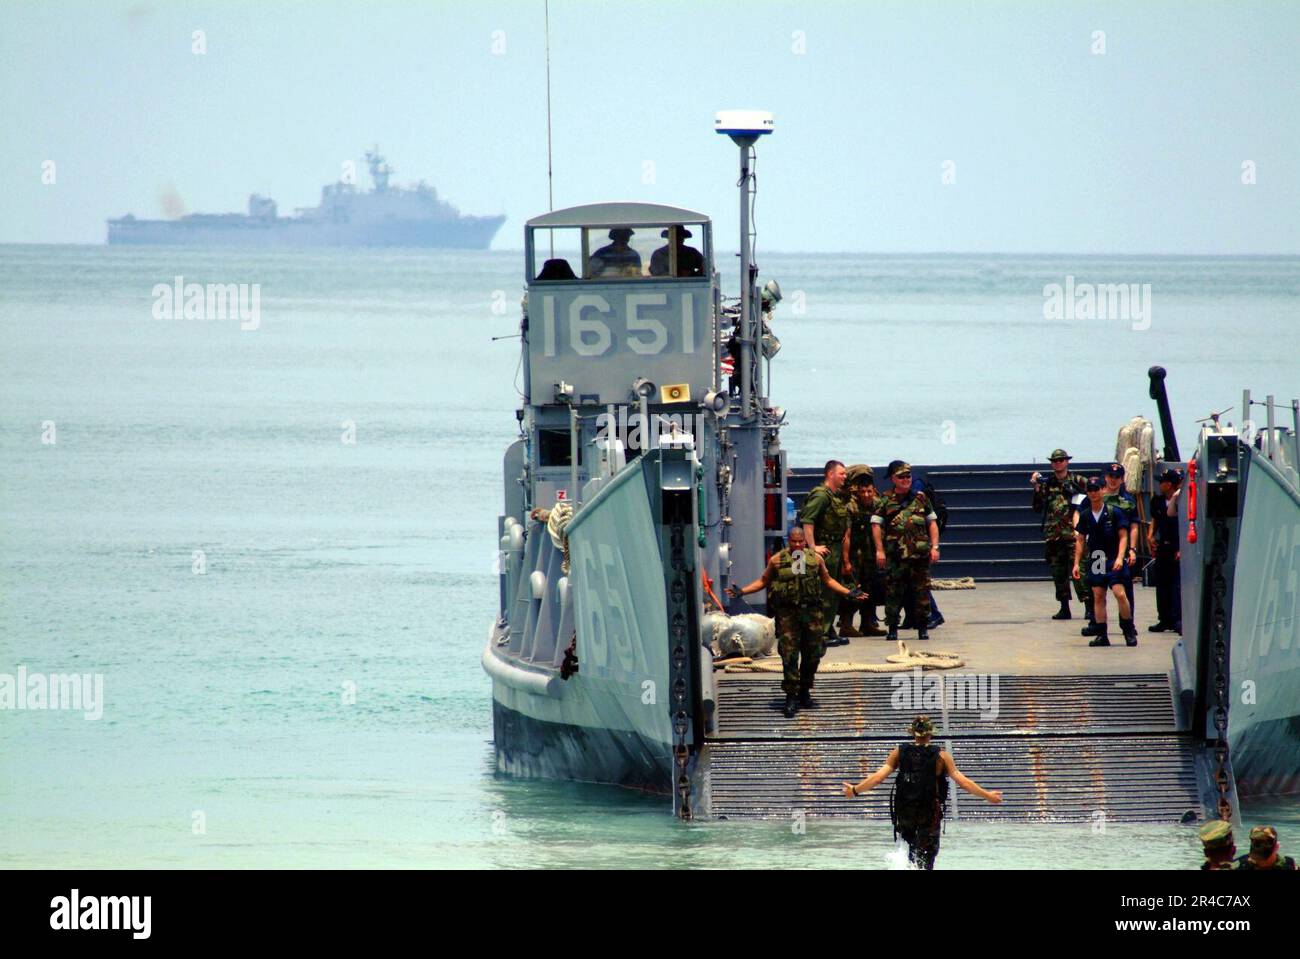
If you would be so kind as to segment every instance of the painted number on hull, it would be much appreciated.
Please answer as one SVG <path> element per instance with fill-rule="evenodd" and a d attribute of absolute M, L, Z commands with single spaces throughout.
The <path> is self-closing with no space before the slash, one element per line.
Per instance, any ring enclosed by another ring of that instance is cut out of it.
<path fill-rule="evenodd" d="M 605 296 L 598 294 L 582 294 L 575 296 L 569 304 L 563 330 L 557 319 L 555 297 L 544 297 L 542 307 L 542 348 L 546 358 L 568 353 L 586 357 L 598 357 L 612 353 L 629 352 L 643 356 L 656 356 L 668 351 L 690 354 L 695 352 L 695 327 L 694 296 L 690 293 L 681 294 L 681 317 L 664 316 L 669 301 L 666 293 L 626 294 L 624 298 L 623 323 Z M 680 326 L 680 339 L 676 338 L 673 326 Z"/>
<path fill-rule="evenodd" d="M 637 669 L 637 657 L 632 635 L 632 618 L 625 599 L 630 597 L 630 587 L 616 551 L 608 544 L 598 544 L 599 563 L 593 555 L 590 544 L 582 544 L 579 548 L 582 578 L 579 584 L 580 591 L 585 586 L 586 605 L 581 641 L 597 665 L 607 669 L 616 663 L 627 674 Z"/>
<path fill-rule="evenodd" d="M 1252 638 L 1257 647 L 1257 655 L 1262 658 L 1269 655 L 1274 645 L 1283 651 L 1290 650 L 1300 628 L 1300 526 L 1292 524 L 1275 526 L 1269 533 L 1264 572 L 1261 580 L 1256 606 L 1257 621 L 1252 626 Z"/>

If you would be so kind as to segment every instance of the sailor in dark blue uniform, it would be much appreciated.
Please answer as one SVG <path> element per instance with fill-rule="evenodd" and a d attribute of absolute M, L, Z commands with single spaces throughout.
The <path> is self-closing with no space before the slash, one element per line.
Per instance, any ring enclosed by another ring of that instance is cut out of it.
<path fill-rule="evenodd" d="M 1120 626 L 1128 646 L 1137 646 L 1137 637 L 1125 585 L 1129 579 L 1128 566 L 1130 523 L 1124 511 L 1103 499 L 1103 482 L 1096 477 L 1087 481 L 1087 502 L 1080 505 L 1076 527 L 1076 563 L 1073 575 L 1078 578 L 1081 568 L 1087 571 L 1088 583 L 1092 589 L 1097 631 L 1088 646 L 1109 646 L 1107 627 L 1106 593 L 1113 593 L 1118 607 Z"/>
<path fill-rule="evenodd" d="M 1136 549 L 1140 520 L 1138 516 L 1136 499 L 1124 486 L 1125 469 L 1119 462 L 1113 462 L 1103 469 L 1103 502 L 1116 508 L 1123 512 L 1129 524 L 1129 538 L 1123 584 L 1131 612 L 1135 610 L 1135 598 L 1132 574 L 1137 558 Z M 1097 635 L 1095 623 L 1081 629 L 1081 635 Z M 1080 512 L 1085 507 L 1081 503 Z M 1133 612 L 1130 618 L 1136 618 Z"/>
<path fill-rule="evenodd" d="M 1160 492 L 1151 498 L 1150 540 L 1154 549 L 1154 572 L 1157 600 L 1158 622 L 1148 628 L 1152 632 L 1174 631 L 1181 634 L 1181 603 L 1180 542 L 1177 504 L 1181 489 L 1182 475 L 1178 470 L 1170 468 L 1163 471 L 1159 476 Z"/>

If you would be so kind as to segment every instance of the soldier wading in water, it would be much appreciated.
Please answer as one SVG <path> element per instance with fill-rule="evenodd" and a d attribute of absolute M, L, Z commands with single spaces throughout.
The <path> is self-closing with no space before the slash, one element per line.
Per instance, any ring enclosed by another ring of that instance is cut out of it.
<path fill-rule="evenodd" d="M 860 590 L 849 590 L 830 575 L 826 564 L 816 551 L 807 547 L 803 529 L 796 525 L 789 530 L 787 548 L 773 555 L 761 576 L 743 587 L 729 587 L 727 591 L 730 596 L 739 596 L 767 589 L 768 610 L 775 618 L 779 653 L 783 662 L 782 688 L 786 695 L 784 715 L 792 718 L 799 708 L 815 708 L 810 694 L 817 668 L 825 648 L 823 617 L 824 589 L 859 603 L 867 596 Z"/>
<path fill-rule="evenodd" d="M 909 861 L 919 868 L 932 869 L 939 850 L 942 819 L 947 798 L 949 777 L 966 791 L 996 805 L 1003 800 L 999 790 L 986 790 L 960 772 L 949 755 L 938 745 L 930 743 L 934 725 L 927 715 L 918 715 L 909 726 L 913 739 L 894 748 L 877 771 L 857 784 L 843 782 L 843 792 L 846 797 L 858 796 L 880 784 L 896 769 L 899 774 L 891 799 L 891 819 L 894 825 L 895 839 L 902 837 L 909 847 Z"/>

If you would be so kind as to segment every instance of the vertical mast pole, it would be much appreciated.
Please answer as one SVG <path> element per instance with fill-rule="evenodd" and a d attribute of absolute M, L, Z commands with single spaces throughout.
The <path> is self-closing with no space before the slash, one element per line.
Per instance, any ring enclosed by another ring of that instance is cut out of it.
<path fill-rule="evenodd" d="M 741 373 L 742 411 L 745 420 L 755 415 L 754 355 L 755 333 L 753 318 L 752 247 L 750 241 L 751 170 L 750 165 L 750 151 L 754 140 L 747 137 L 737 137 L 740 147 L 740 248 L 741 270 Z"/>

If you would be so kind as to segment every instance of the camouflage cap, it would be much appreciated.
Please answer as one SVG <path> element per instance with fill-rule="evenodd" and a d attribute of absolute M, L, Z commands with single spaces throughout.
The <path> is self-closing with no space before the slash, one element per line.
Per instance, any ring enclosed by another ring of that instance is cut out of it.
<path fill-rule="evenodd" d="M 901 472 L 911 472 L 911 465 L 905 461 L 895 460 L 890 463 L 889 468 L 889 476 L 893 476 Z"/>
<path fill-rule="evenodd" d="M 1233 844 L 1233 839 L 1230 822 L 1219 819 L 1206 822 L 1199 830 L 1198 835 L 1206 850 L 1223 848 Z"/>
<path fill-rule="evenodd" d="M 1251 829 L 1250 833 L 1251 851 L 1252 855 L 1266 856 L 1271 854 L 1277 844 L 1278 838 L 1276 830 L 1270 826 L 1258 826 Z"/>
<path fill-rule="evenodd" d="M 908 729 L 915 735 L 928 735 L 933 733 L 934 725 L 929 716 L 922 714 L 915 717 Z"/>
<path fill-rule="evenodd" d="M 856 485 L 874 485 L 874 473 L 871 466 L 864 464 L 855 464 L 848 467 L 846 475 L 847 484 L 851 486 Z"/>
<path fill-rule="evenodd" d="M 1048 457 L 1049 461 L 1059 460 L 1060 459 L 1070 460 L 1073 458 L 1063 449 L 1056 447 Z"/>

